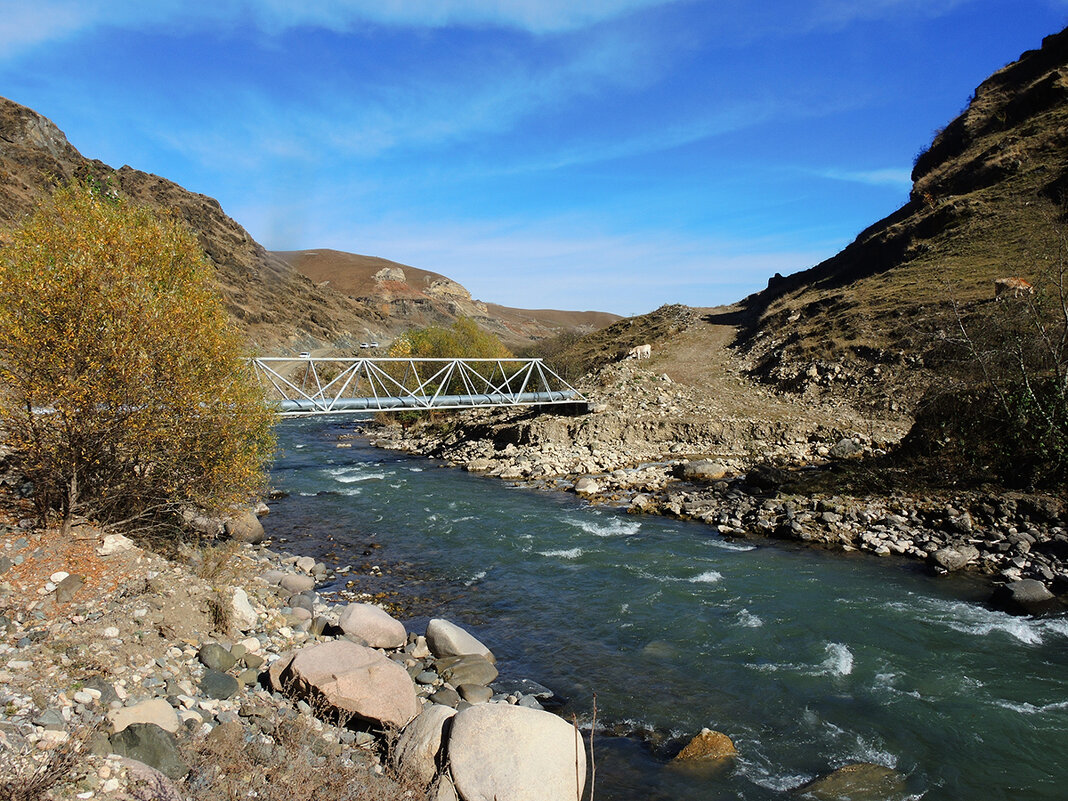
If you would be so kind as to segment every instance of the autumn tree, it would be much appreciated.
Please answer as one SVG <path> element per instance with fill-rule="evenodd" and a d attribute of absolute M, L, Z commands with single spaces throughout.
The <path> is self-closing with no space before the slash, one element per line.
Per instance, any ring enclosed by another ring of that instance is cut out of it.
<path fill-rule="evenodd" d="M 107 522 L 159 520 L 190 502 L 208 509 L 250 500 L 262 485 L 273 447 L 272 418 L 244 357 L 244 344 L 227 316 L 214 284 L 213 270 L 190 231 L 177 219 L 134 204 L 95 181 L 61 187 L 0 246 L 0 421 L 9 442 L 20 455 L 43 518 L 58 511 L 67 527 L 76 513 Z"/>
<path fill-rule="evenodd" d="M 397 338 L 390 347 L 389 355 L 395 357 L 430 358 L 478 358 L 491 359 L 512 357 L 511 353 L 495 335 L 482 329 L 471 318 L 461 317 L 449 328 L 434 326 L 409 330 Z"/>

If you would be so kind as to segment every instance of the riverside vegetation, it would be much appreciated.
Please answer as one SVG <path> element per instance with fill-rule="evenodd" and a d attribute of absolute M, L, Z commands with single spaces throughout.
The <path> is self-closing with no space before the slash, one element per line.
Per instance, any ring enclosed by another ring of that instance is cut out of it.
<path fill-rule="evenodd" d="M 265 536 L 257 517 L 269 510 L 255 501 L 273 445 L 272 412 L 251 378 L 198 246 L 185 228 L 126 201 L 100 181 L 89 180 L 60 188 L 0 249 L 0 417 L 6 433 L 0 547 L 1 658 L 0 791 L 15 801 L 106 796 L 138 799 L 309 798 L 325 795 L 338 798 L 569 798 L 581 796 L 586 777 L 584 744 L 573 726 L 541 708 L 542 687 L 527 683 L 503 694 L 488 687 L 497 675 L 492 652 L 460 628 L 438 619 L 418 636 L 373 603 L 330 607 L 314 590 L 327 568 L 311 559 L 251 548 Z M 189 536 L 243 543 L 239 548 L 189 549 Z M 146 537 L 160 553 L 144 550 L 119 531 Z"/>

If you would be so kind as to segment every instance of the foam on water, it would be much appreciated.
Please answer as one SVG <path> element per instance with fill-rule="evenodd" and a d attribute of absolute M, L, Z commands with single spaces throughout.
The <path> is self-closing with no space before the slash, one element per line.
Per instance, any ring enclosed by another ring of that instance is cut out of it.
<path fill-rule="evenodd" d="M 553 558 L 575 559 L 582 555 L 584 552 L 582 548 L 577 547 L 569 549 L 544 551 L 539 551 L 538 553 L 543 556 Z"/>
<path fill-rule="evenodd" d="M 864 762 L 881 765 L 895 770 L 898 763 L 898 756 L 866 740 L 861 735 L 856 735 L 854 742 L 848 747 L 844 762 Z"/>
<path fill-rule="evenodd" d="M 580 518 L 565 518 L 567 522 L 589 534 L 600 537 L 609 537 L 634 535 L 641 529 L 641 523 L 635 520 L 627 520 L 616 517 L 610 518 L 606 521 L 602 522 L 585 517 Z"/>
<path fill-rule="evenodd" d="M 714 570 L 710 570 L 701 573 L 698 575 L 690 579 L 691 582 L 696 583 L 714 583 L 719 582 L 723 578 L 722 574 Z"/>
<path fill-rule="evenodd" d="M 821 673 L 833 675 L 848 675 L 852 672 L 854 664 L 853 654 L 845 644 L 833 642 L 826 645 L 827 657 L 821 665 Z"/>
<path fill-rule="evenodd" d="M 325 471 L 333 480 L 344 484 L 360 482 L 371 480 L 381 480 L 386 478 L 387 474 L 383 472 L 368 471 L 364 465 L 328 469 Z"/>
<path fill-rule="evenodd" d="M 738 543 L 732 541 L 720 539 L 709 539 L 708 543 L 710 546 L 724 550 L 736 552 L 747 552 L 755 550 L 758 546 Z"/>
<path fill-rule="evenodd" d="M 480 571 L 464 582 L 465 586 L 471 586 L 482 579 L 487 575 L 487 572 L 483 570 L 484 571 Z"/>
<path fill-rule="evenodd" d="M 929 599 L 918 599 L 917 603 L 894 602 L 888 605 L 896 610 L 915 615 L 927 622 L 945 626 L 957 632 L 979 636 L 1007 635 L 1026 645 L 1041 645 L 1053 639 L 1068 637 L 1068 618 L 1036 618 L 1012 616 L 1006 613 L 959 601 Z"/>
<path fill-rule="evenodd" d="M 1000 707 L 1014 711 L 1024 715 L 1040 715 L 1052 712 L 1068 710 L 1068 701 L 1052 703 L 1038 706 L 1025 702 L 1019 704 L 1004 700 L 999 700 L 994 703 Z"/>
<path fill-rule="evenodd" d="M 757 628 L 764 625 L 763 620 L 758 616 L 745 609 L 738 611 L 737 618 L 738 625 L 744 628 Z"/>

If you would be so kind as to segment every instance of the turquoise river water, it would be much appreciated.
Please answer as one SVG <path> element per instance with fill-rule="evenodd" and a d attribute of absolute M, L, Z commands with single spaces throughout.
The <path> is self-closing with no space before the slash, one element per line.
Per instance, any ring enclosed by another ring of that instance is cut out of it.
<path fill-rule="evenodd" d="M 910 796 L 928 799 L 1068 799 L 1068 619 L 1015 618 L 984 608 L 985 588 L 966 580 L 939 580 L 898 562 L 798 548 L 779 543 L 726 541 L 708 526 L 584 505 L 573 496 L 522 488 L 354 442 L 351 448 L 337 448 L 337 437 L 352 425 L 303 420 L 282 423 L 273 484 L 290 495 L 274 502 L 264 525 L 277 544 L 366 574 L 368 563 L 395 570 L 380 586 L 439 600 L 422 614 L 449 618 L 471 630 L 497 654 L 503 677 L 535 679 L 569 700 L 565 712 L 589 723 L 595 693 L 598 722 L 608 728 L 595 737 L 597 801 L 641 799 L 786 799 L 798 785 L 849 762 L 883 763 L 907 777 Z M 742 756 L 728 770 L 708 776 L 670 767 L 663 754 L 705 726 L 730 735 Z M 644 737 L 607 736 L 621 730 L 646 732 Z M 424 617 L 406 621 L 410 630 L 423 631 Z"/>

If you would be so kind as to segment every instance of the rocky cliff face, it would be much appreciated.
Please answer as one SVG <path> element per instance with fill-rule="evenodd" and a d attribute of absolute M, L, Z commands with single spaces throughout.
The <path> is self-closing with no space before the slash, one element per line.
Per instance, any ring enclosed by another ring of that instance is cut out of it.
<path fill-rule="evenodd" d="M 931 354 L 956 314 L 981 315 L 994 298 L 993 281 L 1003 277 L 1022 277 L 1040 289 L 1055 284 L 1052 267 L 1064 254 L 1064 217 L 1068 201 L 1068 30 L 1046 38 L 1040 50 L 1030 51 L 980 84 L 965 110 L 945 127 L 916 159 L 909 203 L 870 227 L 838 255 L 805 271 L 771 279 L 768 288 L 742 302 L 751 317 L 741 342 L 755 373 L 793 391 L 866 395 L 877 405 L 907 405 L 930 379 Z"/>
<path fill-rule="evenodd" d="M 458 283 L 444 276 L 378 259 L 328 251 L 303 251 L 297 254 L 269 253 L 211 197 L 188 191 L 170 180 L 125 166 L 118 169 L 82 156 L 53 122 L 25 106 L 0 97 L 0 234 L 18 224 L 58 183 L 90 176 L 106 181 L 139 203 L 178 214 L 188 225 L 215 266 L 219 286 L 231 315 L 246 333 L 254 350 L 262 353 L 313 350 L 350 351 L 366 340 L 386 340 L 411 327 L 451 323 L 460 315 L 471 317 L 515 347 L 569 328 L 588 330 L 616 319 L 615 315 L 599 315 L 589 320 L 538 320 L 537 313 L 493 314 Z M 322 261 L 317 254 L 336 254 L 359 264 L 357 285 L 349 286 L 340 275 L 320 275 L 307 265 Z"/>

